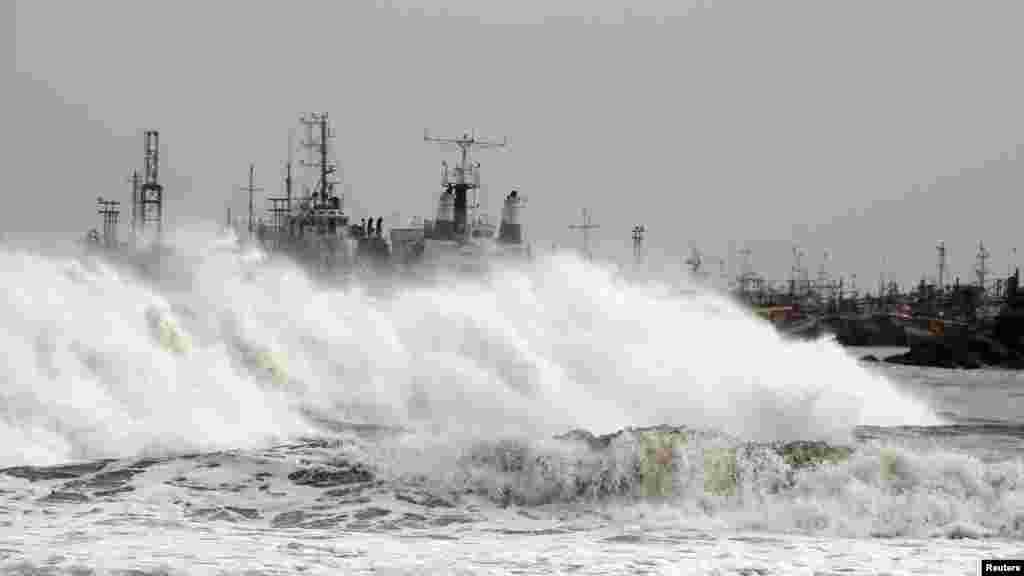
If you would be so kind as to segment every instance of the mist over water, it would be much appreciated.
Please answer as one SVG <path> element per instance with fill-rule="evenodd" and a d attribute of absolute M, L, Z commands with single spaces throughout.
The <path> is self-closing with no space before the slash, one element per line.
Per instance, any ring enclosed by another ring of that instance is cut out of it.
<path fill-rule="evenodd" d="M 322 288 L 288 263 L 261 263 L 260 255 L 207 226 L 176 231 L 171 241 L 176 255 L 163 264 L 170 282 L 146 280 L 126 268 L 89 256 L 1 246 L 0 348 L 5 360 L 0 368 L 0 432 L 7 441 L 0 446 L 2 464 L 50 464 L 71 460 L 221 448 L 245 448 L 319 431 L 311 413 L 335 419 L 395 425 L 445 438 L 545 437 L 577 427 L 605 433 L 626 427 L 667 423 L 714 429 L 751 440 L 806 439 L 846 440 L 856 425 L 928 425 L 938 423 L 932 411 L 827 342 L 791 343 L 720 296 L 698 288 L 688 296 L 666 281 L 628 279 L 612 266 L 589 264 L 569 252 L 545 255 L 530 264 L 501 266 L 478 278 L 443 278 L 428 284 L 401 286 L 382 293 L 356 283 L 343 288 Z"/>

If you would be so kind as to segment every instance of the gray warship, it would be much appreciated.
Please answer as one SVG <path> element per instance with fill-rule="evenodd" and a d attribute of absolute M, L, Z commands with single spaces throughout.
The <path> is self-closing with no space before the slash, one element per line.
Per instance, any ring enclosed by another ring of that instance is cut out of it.
<path fill-rule="evenodd" d="M 314 178 L 296 179 L 291 158 L 287 161 L 283 196 L 263 198 L 267 204 L 264 214 L 257 217 L 255 193 L 263 189 L 254 185 L 251 165 L 249 185 L 243 188 L 250 196 L 247 222 L 232 220 L 229 208 L 227 227 L 239 238 L 238 249 L 257 248 L 265 259 L 294 261 L 318 280 L 333 282 L 369 275 L 388 278 L 399 276 L 423 278 L 441 273 L 481 273 L 495 260 L 520 261 L 532 258 L 530 244 L 525 240 L 522 217 L 527 199 L 516 189 L 505 194 L 497 227 L 488 213 L 480 210 L 481 166 L 472 156 L 476 150 L 507 147 L 507 139 L 499 142 L 479 138 L 469 132 L 453 138 L 432 136 L 425 130 L 424 142 L 456 146 L 459 155 L 454 165 L 442 162 L 440 188 L 436 197 L 436 213 L 430 218 L 415 218 L 405 223 L 385 221 L 384 217 L 355 219 L 347 213 L 337 177 L 337 162 L 331 158 L 333 134 L 327 113 L 305 115 L 299 119 L 306 132 L 302 144 L 310 156 L 300 166 L 315 171 Z M 160 148 L 158 131 L 145 131 L 144 170 L 132 173 L 131 220 L 127 243 L 118 238 L 119 201 L 98 198 L 103 227 L 89 231 L 84 240 L 88 248 L 115 260 L 135 262 L 143 266 L 172 252 L 163 239 L 164 190 L 159 180 Z"/>

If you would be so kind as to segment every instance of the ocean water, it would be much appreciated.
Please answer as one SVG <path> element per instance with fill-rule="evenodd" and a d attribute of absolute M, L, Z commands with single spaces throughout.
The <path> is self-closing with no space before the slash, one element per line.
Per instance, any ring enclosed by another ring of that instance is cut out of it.
<path fill-rule="evenodd" d="M 286 263 L 273 262 L 210 228 L 176 231 L 158 279 L 77 251 L 0 246 L 0 351 L 0 573 L 18 574 L 978 574 L 982 558 L 1024 558 L 1024 375 L 999 371 L 948 371 L 857 363 L 863 351 L 845 350 L 828 341 L 792 342 L 717 295 L 700 289 L 680 295 L 686 279 L 630 274 L 562 252 L 472 278 L 445 278 L 381 291 L 369 285 L 320 286 Z"/>

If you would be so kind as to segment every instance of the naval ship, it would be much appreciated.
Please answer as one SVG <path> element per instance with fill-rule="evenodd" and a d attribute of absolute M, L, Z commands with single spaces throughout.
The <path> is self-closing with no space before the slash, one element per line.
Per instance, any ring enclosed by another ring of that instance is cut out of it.
<path fill-rule="evenodd" d="M 283 253 L 320 277 L 341 278 L 363 273 L 421 275 L 445 271 L 461 273 L 482 272 L 495 258 L 512 259 L 531 258 L 530 245 L 524 241 L 522 220 L 525 198 L 515 189 L 504 197 L 499 225 L 495 227 L 488 215 L 480 211 L 481 164 L 471 157 L 475 150 L 507 147 L 507 139 L 499 142 L 482 139 L 468 132 L 454 138 L 435 137 L 424 131 L 424 141 L 457 146 L 458 157 L 454 167 L 442 160 L 441 176 L 434 217 L 414 219 L 406 224 L 392 223 L 385 234 L 384 217 L 364 218 L 357 223 L 345 213 L 343 199 L 332 176 L 336 171 L 336 164 L 329 160 L 329 142 L 332 137 L 327 114 L 314 114 L 301 120 L 308 130 L 305 147 L 315 149 L 317 158 L 304 164 L 318 169 L 317 181 L 304 198 L 294 202 L 290 160 L 285 183 L 286 195 L 282 198 L 269 198 L 271 222 L 260 227 L 256 236 L 260 245 L 269 253 Z"/>
<path fill-rule="evenodd" d="M 310 157 L 300 164 L 315 171 L 314 176 L 298 184 L 293 176 L 293 160 L 287 160 L 283 197 L 267 197 L 266 217 L 255 219 L 253 193 L 259 189 L 253 185 L 250 169 L 249 204 L 248 225 L 244 228 L 228 216 L 228 225 L 239 235 L 241 248 L 256 246 L 269 260 L 286 259 L 295 262 L 316 278 L 326 281 L 341 281 L 362 275 L 424 277 L 444 272 L 479 273 L 497 259 L 518 261 L 532 258 L 530 245 L 523 236 L 522 215 L 527 199 L 514 189 L 503 198 L 499 223 L 495 227 L 489 215 L 480 210 L 481 164 L 471 157 L 476 150 L 507 147 L 507 139 L 500 142 L 482 139 L 467 131 L 455 138 L 435 137 L 424 131 L 424 142 L 456 146 L 459 155 L 453 167 L 443 160 L 434 218 L 417 218 L 404 225 L 393 221 L 385 234 L 384 217 L 363 218 L 357 223 L 345 210 L 343 195 L 338 191 L 337 163 L 331 159 L 331 141 L 334 137 L 327 113 L 304 115 L 300 120 L 306 132 L 302 145 Z M 142 177 L 133 176 L 131 242 L 124 243 L 117 241 L 117 201 L 102 200 L 103 233 L 93 229 L 85 241 L 91 246 L 121 260 L 144 249 L 146 255 L 162 245 L 163 188 L 158 179 L 159 143 L 157 131 L 146 131 L 145 164 Z"/>

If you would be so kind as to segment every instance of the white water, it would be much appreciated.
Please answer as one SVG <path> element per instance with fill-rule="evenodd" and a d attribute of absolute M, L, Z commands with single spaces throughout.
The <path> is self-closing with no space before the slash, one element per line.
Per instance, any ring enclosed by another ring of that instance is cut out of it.
<path fill-rule="evenodd" d="M 895 426 L 940 424 L 931 407 L 828 342 L 793 343 L 715 294 L 679 295 L 677 285 L 632 279 L 564 252 L 473 280 L 449 278 L 430 285 L 400 287 L 384 296 L 363 287 L 323 290 L 291 266 L 260 264 L 260 255 L 201 228 L 177 234 L 170 278 L 159 286 L 89 257 L 0 247 L 0 349 L 5 354 L 0 372 L 0 467 L 231 448 L 239 452 L 165 460 L 130 479 L 130 491 L 107 496 L 64 480 L 34 481 L 0 474 L 0 545 L 9 571 L 75 567 L 172 569 L 190 573 L 292 572 L 329 573 L 390 569 L 400 573 L 505 571 L 611 573 L 656 570 L 663 573 L 801 573 L 840 568 L 866 573 L 965 573 L 982 557 L 1014 555 L 1024 531 L 1024 462 L 1014 457 L 991 461 L 926 437 L 931 447 L 858 443 L 849 460 L 794 473 L 780 460 L 739 451 L 736 493 L 725 498 L 706 493 L 702 439 L 676 452 L 673 495 L 668 501 L 585 501 L 574 493 L 574 482 L 618 474 L 634 482 L 627 465 L 638 451 L 628 441 L 600 455 L 544 440 L 574 427 L 608 433 L 625 427 L 667 423 L 726 433 L 707 436 L 707 446 L 746 446 L 737 440 L 824 439 L 847 442 L 855 425 Z M 318 488 L 294 485 L 290 473 L 341 458 L 369 464 L 383 483 L 362 503 L 337 501 Z M 394 438 L 352 439 L 315 449 L 303 444 L 263 451 L 270 443 L 323 431 L 309 414 L 331 421 L 354 420 L 399 425 L 415 432 Z M 466 464 L 466 448 L 495 449 L 505 436 L 517 436 L 529 457 L 546 462 L 512 473 Z M 473 494 L 452 508 L 434 509 L 395 501 L 418 477 L 442 494 Z M 292 512 L 347 517 L 334 528 L 280 528 L 273 519 Z M 196 510 L 256 509 L 259 517 L 223 523 L 195 514 Z M 945 374 L 947 394 L 972 394 L 989 386 L 984 379 L 960 384 L 963 376 Z M 528 504 L 504 510 L 493 504 L 509 489 Z M 406 511 L 420 516 L 420 528 L 387 526 Z M 390 511 L 367 525 L 356 518 L 366 505 Z M 53 503 L 45 498 L 53 492 L 79 492 L 85 500 Z M 444 524 L 442 515 L 471 517 L 470 524 Z M 991 537 L 982 543 L 950 542 L 950 537 Z M 1017 386 L 997 383 L 999 399 Z M 978 439 L 989 448 L 1006 439 Z M 942 403 L 966 406 L 958 396 Z"/>
<path fill-rule="evenodd" d="M 0 248 L 0 348 L 5 356 L 0 372 L 2 402 L 0 462 L 41 464 L 103 456 L 130 456 L 153 451 L 255 446 L 311 430 L 300 408 L 409 426 L 428 426 L 436 432 L 491 437 L 502 434 L 548 435 L 579 427 L 602 433 L 627 426 L 666 423 L 718 429 L 751 440 L 841 438 L 856 424 L 930 424 L 937 421 L 926 406 L 898 392 L 884 377 L 868 372 L 831 343 L 786 343 L 768 327 L 714 295 L 682 296 L 666 285 L 628 283 L 611 268 L 591 265 L 568 253 L 546 256 L 525 268 L 496 270 L 489 277 L 400 290 L 380 300 L 359 289 L 319 290 L 298 270 L 287 266 L 259 267 L 233 249 L 234 242 L 202 228 L 179 232 L 173 241 L 192 286 L 158 289 L 107 263 Z M 268 350 L 290 379 L 275 384 L 239 356 L 247 346 Z M 175 354 L 159 344 L 153 319 L 160 316 L 172 319 L 191 344 L 187 353 Z"/>

